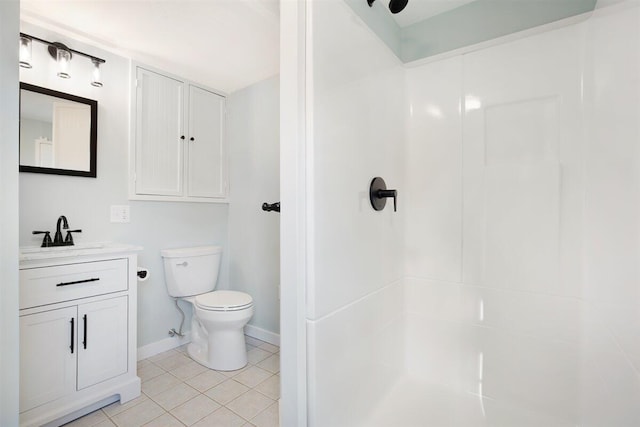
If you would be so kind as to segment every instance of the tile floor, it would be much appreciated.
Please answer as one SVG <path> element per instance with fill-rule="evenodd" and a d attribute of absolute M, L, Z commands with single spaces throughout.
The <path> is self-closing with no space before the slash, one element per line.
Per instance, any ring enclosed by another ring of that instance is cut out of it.
<path fill-rule="evenodd" d="M 74 427 L 110 427 L 114 426 L 125 427 L 143 426 L 152 427 L 180 427 L 184 426 L 209 427 L 227 427 L 240 426 L 279 427 L 278 400 L 280 396 L 279 347 L 246 336 L 249 363 L 244 369 L 228 372 L 210 370 L 192 361 L 186 354 L 186 345 L 138 362 L 138 375 L 142 381 L 142 392 L 140 397 L 123 405 L 117 402 L 93 412 L 66 425 Z"/>

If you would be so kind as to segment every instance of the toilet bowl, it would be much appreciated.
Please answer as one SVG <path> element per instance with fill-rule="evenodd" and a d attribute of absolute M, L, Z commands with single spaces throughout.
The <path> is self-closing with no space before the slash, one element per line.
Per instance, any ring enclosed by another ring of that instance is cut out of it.
<path fill-rule="evenodd" d="M 222 251 L 219 246 L 200 247 L 162 250 L 161 254 L 163 258 L 167 287 L 170 296 L 190 303 L 194 309 L 191 324 L 191 342 L 187 348 L 188 355 L 197 362 L 211 369 L 226 371 L 239 369 L 246 366 L 248 360 L 244 335 L 244 327 L 253 315 L 253 301 L 250 295 L 242 292 L 224 290 L 214 291 L 216 285 Z"/>

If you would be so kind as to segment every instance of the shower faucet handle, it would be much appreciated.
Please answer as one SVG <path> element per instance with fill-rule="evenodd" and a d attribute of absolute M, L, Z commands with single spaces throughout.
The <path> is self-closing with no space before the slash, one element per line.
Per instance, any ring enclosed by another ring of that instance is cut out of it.
<path fill-rule="evenodd" d="M 378 211 L 383 210 L 386 205 L 386 198 L 393 198 L 394 204 L 394 212 L 398 211 L 397 210 L 397 190 L 393 189 L 387 189 L 385 181 L 380 177 L 376 177 L 371 181 L 369 195 L 371 204 L 374 210 Z"/>
<path fill-rule="evenodd" d="M 377 197 L 380 198 L 393 198 L 394 208 L 394 212 L 398 211 L 397 210 L 397 190 L 378 190 L 377 193 Z"/>

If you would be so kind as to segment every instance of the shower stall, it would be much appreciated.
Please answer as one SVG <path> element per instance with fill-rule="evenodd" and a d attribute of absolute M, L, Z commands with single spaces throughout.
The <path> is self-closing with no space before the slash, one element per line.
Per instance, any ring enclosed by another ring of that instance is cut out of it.
<path fill-rule="evenodd" d="M 295 130 L 282 121 L 282 134 L 299 145 L 284 142 L 282 159 L 283 201 L 283 257 L 283 421 L 292 389 L 304 407 L 297 415 L 310 426 L 640 426 L 640 7 L 637 1 L 599 1 L 593 11 L 433 57 L 408 61 L 399 59 L 378 22 L 365 22 L 351 0 L 310 1 L 290 13 L 283 2 L 283 36 L 298 37 L 297 75 L 282 67 L 284 116 L 297 118 Z M 371 208 L 368 184 L 378 175 L 397 191 L 397 213 L 390 202 L 381 212 Z M 297 90 L 303 97 L 286 112 L 287 99 Z M 301 263 L 294 272 L 287 263 L 294 259 Z"/>

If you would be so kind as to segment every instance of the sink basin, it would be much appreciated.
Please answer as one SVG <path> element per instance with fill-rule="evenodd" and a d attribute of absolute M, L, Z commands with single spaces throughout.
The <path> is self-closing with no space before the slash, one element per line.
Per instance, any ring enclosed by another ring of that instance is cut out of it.
<path fill-rule="evenodd" d="M 104 243 L 83 243 L 70 246 L 44 247 L 25 247 L 19 249 L 22 254 L 47 253 L 52 252 L 62 252 L 75 250 L 94 249 L 100 249 L 104 247 Z"/>

